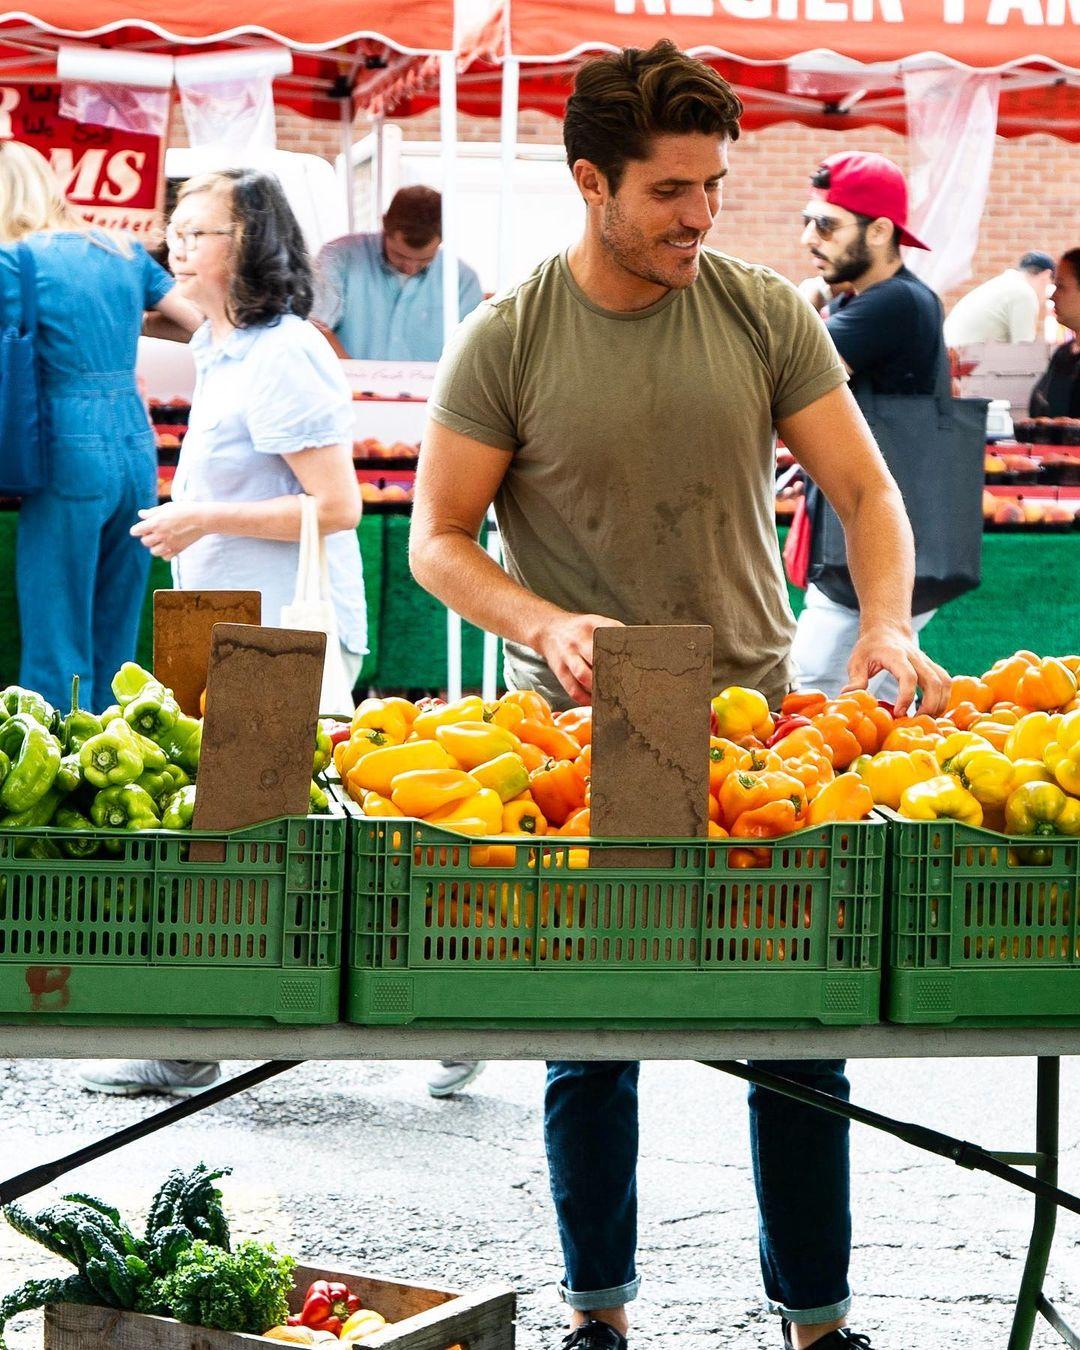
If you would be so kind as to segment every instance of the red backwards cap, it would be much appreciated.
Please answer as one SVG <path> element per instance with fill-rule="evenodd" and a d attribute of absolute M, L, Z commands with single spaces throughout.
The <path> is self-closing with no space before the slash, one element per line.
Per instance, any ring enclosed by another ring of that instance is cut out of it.
<path fill-rule="evenodd" d="M 864 152 L 841 152 L 823 160 L 818 171 L 827 171 L 830 185 L 826 188 L 815 188 L 815 195 L 823 200 L 872 219 L 885 217 L 900 229 L 900 244 L 928 250 L 929 246 L 920 240 L 907 229 L 908 201 L 907 185 L 901 169 L 889 159 L 879 154 Z"/>

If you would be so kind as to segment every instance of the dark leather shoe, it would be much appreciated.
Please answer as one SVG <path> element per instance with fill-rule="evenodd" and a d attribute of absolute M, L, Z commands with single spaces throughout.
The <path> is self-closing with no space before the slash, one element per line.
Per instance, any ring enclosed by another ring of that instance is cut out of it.
<path fill-rule="evenodd" d="M 812 1350 L 852 1350 L 856 1347 L 860 1350 L 874 1350 L 869 1337 L 854 1333 L 849 1328 L 842 1328 L 829 1334 L 815 1342 Z M 782 1326 L 785 1350 L 793 1350 L 793 1344 L 790 1335 L 790 1322 L 782 1318 Z"/>
<path fill-rule="evenodd" d="M 572 1331 L 563 1343 L 562 1350 L 627 1350 L 628 1341 L 609 1324 L 591 1319 Z"/>

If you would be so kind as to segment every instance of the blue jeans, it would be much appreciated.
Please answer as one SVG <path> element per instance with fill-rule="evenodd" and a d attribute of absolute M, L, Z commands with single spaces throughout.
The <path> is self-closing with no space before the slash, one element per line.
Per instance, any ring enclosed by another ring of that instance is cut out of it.
<path fill-rule="evenodd" d="M 618 1306 L 636 1297 L 640 1282 L 636 1269 L 637 1063 L 549 1063 L 545 1107 L 545 1134 L 551 1186 L 565 1262 L 561 1298 L 580 1312 Z M 797 1324 L 812 1325 L 844 1317 L 851 1301 L 847 1278 L 850 1247 L 848 1121 L 751 1085 L 749 1092 L 751 1143 L 758 1201 L 761 1268 L 770 1308 Z M 848 1090 L 843 1061 L 767 1062 L 757 1066 L 847 1100 Z"/>
<path fill-rule="evenodd" d="M 20 684 L 35 690 L 65 712 L 70 702 L 72 675 L 80 675 L 80 706 L 98 713 L 114 701 L 110 682 L 121 664 L 134 659 L 150 561 L 149 551 L 129 533 L 140 509 L 157 505 L 157 463 L 153 436 L 134 390 L 134 376 L 90 376 L 70 380 L 70 394 L 51 405 L 51 488 L 22 501 L 17 538 L 16 583 L 21 633 Z"/>

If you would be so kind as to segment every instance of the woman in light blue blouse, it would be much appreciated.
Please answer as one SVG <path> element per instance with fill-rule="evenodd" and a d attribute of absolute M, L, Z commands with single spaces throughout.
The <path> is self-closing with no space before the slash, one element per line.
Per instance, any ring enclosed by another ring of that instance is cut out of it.
<path fill-rule="evenodd" d="M 197 374 L 190 418 L 174 480 L 172 502 L 143 512 L 132 532 L 153 554 L 172 561 L 175 586 L 187 589 L 244 589 L 261 591 L 263 623 L 275 626 L 294 593 L 299 552 L 300 493 L 314 497 L 326 542 L 332 592 L 347 675 L 355 683 L 366 647 L 366 610 L 357 529 L 362 505 L 351 457 L 352 407 L 350 391 L 328 341 L 306 320 L 312 305 L 311 267 L 298 224 L 275 177 L 251 170 L 229 170 L 191 179 L 182 190 L 166 236 L 178 291 L 206 316 L 191 342 Z"/>
<path fill-rule="evenodd" d="M 188 332 L 198 326 L 199 314 L 177 295 L 172 278 L 136 242 L 92 227 L 69 206 L 47 161 L 36 150 L 16 142 L 0 142 L 0 309 L 7 324 L 19 322 L 21 307 L 17 242 L 26 242 L 34 260 L 38 313 L 37 352 L 43 410 L 49 431 L 50 481 L 48 488 L 22 500 L 17 539 L 16 580 L 21 628 L 20 684 L 37 690 L 57 706 L 67 707 L 74 673 L 80 676 L 82 705 L 98 712 L 113 701 L 111 678 L 123 662 L 133 660 L 150 559 L 128 533 L 139 512 L 157 502 L 157 462 L 154 437 L 135 379 L 136 350 L 145 310 L 157 310 Z"/>

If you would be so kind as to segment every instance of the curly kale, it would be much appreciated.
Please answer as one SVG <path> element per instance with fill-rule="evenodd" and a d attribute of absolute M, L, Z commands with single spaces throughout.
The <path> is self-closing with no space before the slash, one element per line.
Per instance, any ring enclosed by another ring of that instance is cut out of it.
<path fill-rule="evenodd" d="M 144 1308 L 167 1309 L 176 1319 L 189 1324 L 259 1335 L 269 1327 L 284 1322 L 288 1312 L 287 1297 L 292 1285 L 293 1257 L 278 1254 L 272 1244 L 244 1241 L 231 1253 L 200 1239 L 178 1254 L 172 1273 L 154 1282 L 145 1296 Z"/>

